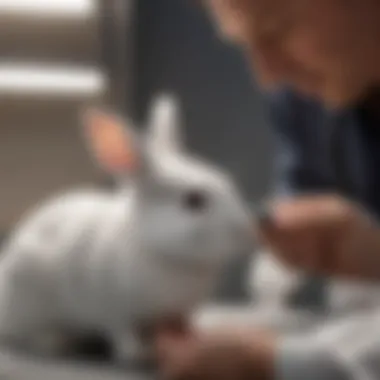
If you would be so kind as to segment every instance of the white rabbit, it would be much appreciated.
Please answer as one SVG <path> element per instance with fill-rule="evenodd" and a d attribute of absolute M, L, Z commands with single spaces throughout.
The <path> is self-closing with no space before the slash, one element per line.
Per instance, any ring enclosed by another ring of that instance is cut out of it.
<path fill-rule="evenodd" d="M 135 329 L 138 324 L 168 315 L 191 313 L 206 300 L 227 263 L 239 255 L 252 252 L 252 230 L 250 214 L 232 179 L 226 172 L 187 152 L 181 140 L 178 128 L 177 105 L 171 97 L 163 95 L 156 101 L 151 114 L 148 132 L 143 134 L 111 113 L 96 109 L 86 112 L 84 119 L 84 130 L 94 156 L 105 170 L 126 181 L 123 191 L 111 193 L 98 190 L 84 190 L 61 195 L 43 204 L 22 220 L 5 244 L 0 260 L 0 337 L 13 339 L 27 345 L 37 340 L 42 331 L 64 329 L 83 331 L 100 331 L 110 338 L 115 350 L 115 359 L 138 359 L 146 350 Z"/>

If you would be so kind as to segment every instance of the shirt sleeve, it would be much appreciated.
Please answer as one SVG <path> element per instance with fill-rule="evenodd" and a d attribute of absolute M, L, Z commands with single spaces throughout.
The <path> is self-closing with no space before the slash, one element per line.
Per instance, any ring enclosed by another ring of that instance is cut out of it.
<path fill-rule="evenodd" d="M 280 344 L 276 364 L 276 380 L 295 380 L 299 379 L 318 380 L 375 380 L 380 378 L 380 308 L 376 311 L 352 315 L 320 327 L 307 336 L 299 337 L 286 337 Z"/>

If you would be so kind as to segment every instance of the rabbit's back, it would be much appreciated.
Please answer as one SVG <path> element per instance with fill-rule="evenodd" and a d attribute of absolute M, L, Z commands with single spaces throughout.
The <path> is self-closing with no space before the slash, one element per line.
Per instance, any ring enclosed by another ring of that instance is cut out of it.
<path fill-rule="evenodd" d="M 111 197 L 104 193 L 93 191 L 84 191 L 82 192 L 72 192 L 58 195 L 44 202 L 28 212 L 22 217 L 9 236 L 5 243 L 3 250 L 3 255 L 24 255 L 26 251 L 34 252 L 35 260 L 41 260 L 45 257 L 39 253 L 43 251 L 49 252 L 48 258 L 58 257 L 62 248 L 75 243 L 77 237 L 93 226 L 101 216 L 107 212 L 107 206 L 111 201 Z"/>
<path fill-rule="evenodd" d="M 33 210 L 23 218 L 8 239 L 3 248 L 0 270 L 1 276 L 7 283 L 35 289 L 49 289 L 53 302 L 50 307 L 65 318 L 71 318 L 75 320 L 88 318 L 93 302 L 94 284 L 100 281 L 95 277 L 102 274 L 99 268 L 103 266 L 102 260 L 108 260 L 104 257 L 103 246 L 116 219 L 120 218 L 122 208 L 120 207 L 121 197 L 96 191 L 79 191 L 56 196 Z"/>

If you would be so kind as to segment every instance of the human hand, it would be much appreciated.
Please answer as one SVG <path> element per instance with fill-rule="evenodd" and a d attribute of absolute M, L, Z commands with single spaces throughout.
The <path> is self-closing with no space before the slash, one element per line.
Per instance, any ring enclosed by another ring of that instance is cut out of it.
<path fill-rule="evenodd" d="M 243 327 L 228 328 L 225 325 L 223 329 L 215 328 L 205 331 L 188 328 L 185 333 L 179 333 L 168 328 L 158 329 L 155 338 L 155 346 L 159 370 L 165 380 L 256 380 L 267 380 L 272 379 L 274 348 L 275 337 L 270 332 Z"/>
<path fill-rule="evenodd" d="M 321 195 L 317 196 L 304 196 L 293 199 L 276 201 L 269 205 L 268 214 L 259 221 L 258 235 L 262 242 L 267 245 L 276 256 L 283 262 L 295 268 L 320 274 L 355 278 L 380 279 L 380 230 L 377 224 L 357 205 L 336 195 Z"/>

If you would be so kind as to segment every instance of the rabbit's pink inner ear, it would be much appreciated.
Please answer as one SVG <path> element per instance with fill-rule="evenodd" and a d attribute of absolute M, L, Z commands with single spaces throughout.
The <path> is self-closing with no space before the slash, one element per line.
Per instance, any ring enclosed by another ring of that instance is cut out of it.
<path fill-rule="evenodd" d="M 133 139 L 124 126 L 122 122 L 118 120 L 114 117 L 100 111 L 93 110 L 86 113 L 84 125 L 88 140 L 96 159 L 102 167 L 111 172 L 124 172 L 122 171 L 132 172 L 137 169 L 138 159 Z"/>

